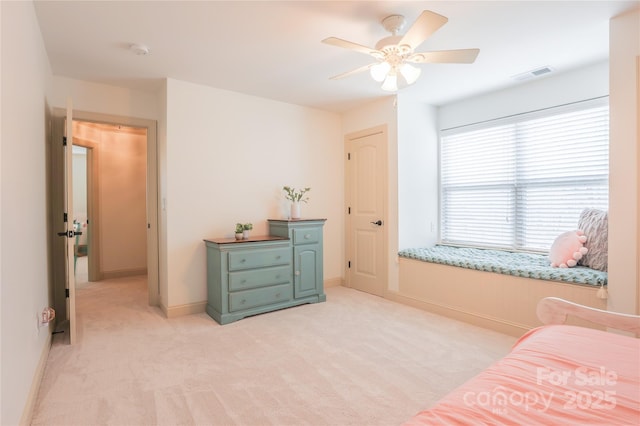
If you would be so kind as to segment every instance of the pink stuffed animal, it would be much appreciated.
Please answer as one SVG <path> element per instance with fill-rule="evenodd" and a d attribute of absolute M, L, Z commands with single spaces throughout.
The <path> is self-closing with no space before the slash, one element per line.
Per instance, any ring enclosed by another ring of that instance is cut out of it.
<path fill-rule="evenodd" d="M 583 246 L 587 239 L 582 230 L 576 230 L 572 231 L 568 231 L 559 235 L 553 243 L 549 252 L 550 266 L 563 268 L 574 267 L 577 263 L 589 250 Z"/>

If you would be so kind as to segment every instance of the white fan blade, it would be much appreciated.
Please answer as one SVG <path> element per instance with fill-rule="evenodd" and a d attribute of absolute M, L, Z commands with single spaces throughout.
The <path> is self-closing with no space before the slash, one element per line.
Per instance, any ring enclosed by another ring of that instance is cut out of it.
<path fill-rule="evenodd" d="M 335 80 L 343 78 L 351 75 L 354 74 L 365 71 L 369 69 L 373 66 L 377 64 L 376 63 L 372 63 L 347 72 L 331 77 L 330 78 L 331 80 Z"/>
<path fill-rule="evenodd" d="M 322 40 L 323 43 L 352 50 L 370 55 L 378 58 L 383 56 L 382 52 L 372 48 L 362 45 L 341 39 L 334 37 L 330 37 Z"/>
<path fill-rule="evenodd" d="M 417 63 L 473 63 L 479 53 L 479 49 L 462 49 L 458 50 L 451 50 L 416 53 L 406 59 L 408 62 Z"/>
<path fill-rule="evenodd" d="M 418 18 L 409 29 L 398 44 L 401 45 L 407 45 L 414 49 L 418 47 L 423 42 L 432 34 L 445 24 L 449 19 L 432 11 L 424 10 Z"/>

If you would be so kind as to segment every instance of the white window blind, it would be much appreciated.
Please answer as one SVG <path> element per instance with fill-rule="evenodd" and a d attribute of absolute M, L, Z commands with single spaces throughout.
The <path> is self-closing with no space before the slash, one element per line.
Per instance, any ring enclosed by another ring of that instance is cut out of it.
<path fill-rule="evenodd" d="M 441 242 L 448 244 L 530 251 L 547 251 L 554 240 L 560 233 L 577 228 L 580 212 L 587 207 L 608 209 L 609 119 L 608 97 L 569 105 L 444 131 L 441 138 L 440 160 L 441 200 Z"/>

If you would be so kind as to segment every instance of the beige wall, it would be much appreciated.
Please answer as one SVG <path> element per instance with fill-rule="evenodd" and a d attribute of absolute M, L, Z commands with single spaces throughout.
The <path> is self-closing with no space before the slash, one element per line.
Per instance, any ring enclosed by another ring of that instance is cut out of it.
<path fill-rule="evenodd" d="M 164 166 L 161 192 L 162 220 L 166 225 L 166 252 L 160 255 L 167 263 L 166 277 L 161 275 L 161 291 L 163 308 L 170 310 L 175 307 L 202 308 L 206 298 L 206 271 L 204 238 L 233 236 L 235 222 L 253 222 L 255 235 L 267 234 L 267 218 L 285 218 L 289 209 L 281 186 L 311 187 L 309 204 L 303 204 L 303 217 L 327 218 L 324 230 L 324 280 L 340 279 L 343 275 L 343 204 L 335 200 L 343 200 L 344 165 L 340 116 L 336 114 L 171 79 L 167 80 L 166 93 L 166 123 L 160 123 L 160 142 L 160 164 Z"/>
<path fill-rule="evenodd" d="M 526 278 L 402 258 L 400 262 L 400 292 L 390 295 L 391 299 L 443 315 L 518 337 L 529 329 L 542 325 L 536 314 L 537 303 L 545 297 L 557 297 L 580 304 L 600 309 L 606 309 L 606 301 L 597 297 L 598 287 Z M 597 328 L 605 328 L 595 324 L 570 318 L 567 323 Z"/>
<path fill-rule="evenodd" d="M 54 75 L 52 92 L 50 103 L 53 107 L 66 108 L 66 103 L 68 98 L 72 99 L 74 110 L 85 111 L 98 114 L 112 115 L 157 120 L 161 113 L 158 93 L 131 89 L 83 81 Z"/>
<path fill-rule="evenodd" d="M 398 209 L 399 213 L 398 232 L 398 248 L 419 247 L 431 246 L 437 242 L 439 225 L 439 210 L 438 206 L 439 192 L 438 171 L 439 167 L 438 146 L 437 108 L 411 100 L 409 96 L 398 95 Z"/>
<path fill-rule="evenodd" d="M 553 74 L 500 90 L 450 103 L 438 108 L 438 130 L 446 129 L 468 124 L 505 117 L 516 114 L 528 112 L 597 97 L 609 95 L 609 66 L 608 61 L 602 61 L 573 70 Z"/>
<path fill-rule="evenodd" d="M 99 199 L 100 221 L 100 263 L 104 276 L 134 274 L 146 271 L 146 136 L 116 131 L 103 131 L 100 143 L 100 180 Z"/>
<path fill-rule="evenodd" d="M 146 134 L 133 133 L 113 127 L 109 128 L 97 127 L 74 121 L 74 141 L 88 141 L 94 147 L 97 171 L 98 190 L 95 196 L 98 209 L 98 216 L 90 219 L 97 229 L 99 245 L 98 249 L 100 276 L 105 278 L 139 274 L 145 272 L 147 263 L 146 254 L 147 250 L 146 231 L 146 193 L 147 145 Z M 74 198 L 74 215 L 76 215 Z"/>
<path fill-rule="evenodd" d="M 639 227 L 638 196 L 640 185 L 638 172 L 639 152 L 638 148 L 639 98 L 637 59 L 640 54 L 640 10 L 637 9 L 614 18 L 610 22 L 610 111 L 611 115 L 610 128 L 610 199 L 609 222 L 609 309 L 627 313 L 638 313 L 639 269 L 638 235 Z"/>
<path fill-rule="evenodd" d="M 42 361 L 48 350 L 51 329 L 37 327 L 36 315 L 52 303 L 52 290 L 50 284 L 47 241 L 53 235 L 47 220 L 47 174 L 46 149 L 50 108 L 47 101 L 52 87 L 52 75 L 36 18 L 32 2 L 2 2 L 0 4 L 1 52 L 1 143 L 0 182 L 1 186 L 0 265 L 0 425 L 18 425 L 26 407 L 33 401 L 32 384 L 43 366 Z"/>

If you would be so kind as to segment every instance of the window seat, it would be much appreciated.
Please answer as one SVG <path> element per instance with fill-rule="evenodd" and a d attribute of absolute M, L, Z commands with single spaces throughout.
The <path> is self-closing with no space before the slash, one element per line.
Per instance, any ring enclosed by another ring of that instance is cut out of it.
<path fill-rule="evenodd" d="M 600 271 L 585 267 L 579 266 L 571 268 L 550 268 L 547 255 L 528 253 L 474 248 L 443 246 L 435 246 L 428 248 L 414 248 L 404 249 L 399 252 L 400 257 L 482 271 L 535 279 L 596 286 L 607 285 L 607 272 Z"/>

